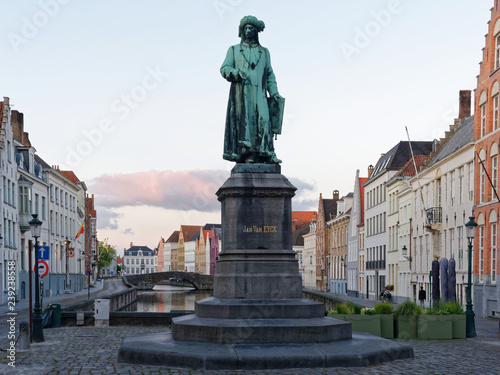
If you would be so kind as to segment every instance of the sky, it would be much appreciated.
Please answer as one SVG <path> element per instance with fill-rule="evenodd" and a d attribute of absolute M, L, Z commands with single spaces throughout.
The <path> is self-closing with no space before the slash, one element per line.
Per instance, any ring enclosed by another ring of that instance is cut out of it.
<path fill-rule="evenodd" d="M 292 210 L 316 210 L 320 192 L 326 199 L 337 189 L 342 197 L 352 191 L 357 168 L 364 177 L 369 166 L 401 140 L 407 140 L 406 125 L 412 141 L 441 138 L 457 116 L 459 90 L 475 90 L 492 0 L 354 0 L 318 0 L 314 1 L 280 0 L 106 0 L 66 0 L 12 1 L 0 0 L 0 96 L 9 97 L 13 108 L 24 114 L 25 130 L 40 157 L 63 170 L 73 170 L 95 198 L 99 238 L 116 247 L 120 253 L 131 244 L 157 247 L 161 237 L 165 239 L 182 224 L 197 225 L 220 222 L 220 204 L 214 194 L 228 177 L 234 164 L 222 159 L 223 138 L 229 83 L 222 78 L 219 71 L 229 46 L 239 43 L 238 28 L 242 16 L 253 15 L 265 22 L 265 30 L 259 34 L 260 43 L 269 49 L 279 91 L 286 101 L 282 135 L 275 142 L 276 154 L 282 161 L 282 172 L 297 188 Z"/>

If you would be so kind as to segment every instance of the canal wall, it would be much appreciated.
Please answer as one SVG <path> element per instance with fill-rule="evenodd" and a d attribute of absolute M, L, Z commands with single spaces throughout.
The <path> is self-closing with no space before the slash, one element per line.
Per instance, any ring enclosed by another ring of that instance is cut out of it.
<path fill-rule="evenodd" d="M 110 299 L 110 312 L 117 311 L 126 307 L 136 301 L 137 297 L 137 288 L 132 285 L 127 283 L 126 280 L 116 280 L 111 286 L 110 288 L 98 293 L 95 298 L 79 301 L 63 307 L 63 312 L 93 312 L 95 299 Z"/>

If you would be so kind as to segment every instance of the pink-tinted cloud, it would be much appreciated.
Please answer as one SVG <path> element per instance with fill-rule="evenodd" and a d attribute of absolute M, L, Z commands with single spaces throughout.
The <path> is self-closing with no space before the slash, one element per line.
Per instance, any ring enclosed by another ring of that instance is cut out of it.
<path fill-rule="evenodd" d="M 229 176 L 228 172 L 221 170 L 191 170 L 189 171 L 151 171 L 126 174 L 106 175 L 99 176 L 90 183 L 89 191 L 93 192 L 96 196 L 96 205 L 110 208 L 116 208 L 126 206 L 140 206 L 145 205 L 177 210 L 194 210 L 207 212 L 220 210 L 220 204 L 214 194 Z"/>

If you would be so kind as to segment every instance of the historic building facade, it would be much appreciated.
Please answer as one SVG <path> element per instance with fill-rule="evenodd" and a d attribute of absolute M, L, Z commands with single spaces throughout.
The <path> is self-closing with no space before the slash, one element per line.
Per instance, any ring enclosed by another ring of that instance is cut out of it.
<path fill-rule="evenodd" d="M 500 214 L 500 205 L 498 175 L 498 148 L 500 141 L 499 119 L 500 103 L 500 11 L 497 0 L 495 0 L 495 4 L 491 9 L 491 19 L 488 25 L 488 32 L 485 37 L 485 47 L 478 77 L 474 103 L 475 112 L 474 127 L 474 135 L 476 140 L 475 177 L 474 216 L 478 226 L 474 243 L 474 279 L 474 311 L 479 316 L 498 316 L 500 312 L 500 289 L 498 280 L 499 264 L 499 248 L 498 221 Z"/>

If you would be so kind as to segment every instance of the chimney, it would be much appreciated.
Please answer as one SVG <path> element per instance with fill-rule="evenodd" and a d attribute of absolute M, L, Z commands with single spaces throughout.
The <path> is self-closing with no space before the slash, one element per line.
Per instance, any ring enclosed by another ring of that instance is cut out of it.
<path fill-rule="evenodd" d="M 130 248 L 133 247 L 133 242 L 130 242 Z"/>
<path fill-rule="evenodd" d="M 339 192 L 338 190 L 334 190 L 333 193 L 333 198 L 334 200 L 338 200 L 339 198 Z"/>
<path fill-rule="evenodd" d="M 460 90 L 459 95 L 459 119 L 462 120 L 471 116 L 471 90 Z"/>
<path fill-rule="evenodd" d="M 369 165 L 368 168 L 368 177 L 369 179 L 372 173 L 373 173 L 374 169 L 373 165 Z"/>

